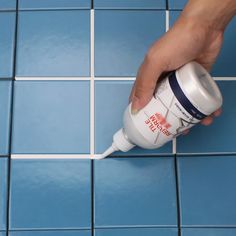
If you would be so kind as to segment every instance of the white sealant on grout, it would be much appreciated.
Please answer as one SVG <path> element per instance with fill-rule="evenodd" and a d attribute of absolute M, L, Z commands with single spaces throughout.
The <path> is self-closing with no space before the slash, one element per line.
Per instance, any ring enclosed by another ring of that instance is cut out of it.
<path fill-rule="evenodd" d="M 90 155 L 88 154 L 12 154 L 11 157 L 13 159 L 90 159 Z"/>
<path fill-rule="evenodd" d="M 169 30 L 170 26 L 170 17 L 169 10 L 166 10 L 166 32 Z"/>
<path fill-rule="evenodd" d="M 173 154 L 176 154 L 177 152 L 177 139 L 176 138 L 172 140 L 172 150 Z"/>
<path fill-rule="evenodd" d="M 95 152 L 95 112 L 94 95 L 95 91 L 94 78 L 94 38 L 94 11 L 95 10 L 91 9 L 90 14 L 90 74 L 91 78 L 90 83 L 90 152 L 92 159 L 93 159 Z"/>
<path fill-rule="evenodd" d="M 92 159 L 97 160 L 101 159 L 101 155 L 100 154 L 96 155 L 84 154 L 12 154 L 11 157 L 13 159 L 81 159 L 88 160 Z"/>
<path fill-rule="evenodd" d="M 72 77 L 74 76 L 68 77 L 58 77 L 54 76 L 52 77 L 15 77 L 15 80 L 18 81 L 89 81 L 90 79 L 90 77 Z"/>
<path fill-rule="evenodd" d="M 133 81 L 137 78 L 135 77 L 95 77 L 95 79 L 94 77 L 95 81 Z"/>

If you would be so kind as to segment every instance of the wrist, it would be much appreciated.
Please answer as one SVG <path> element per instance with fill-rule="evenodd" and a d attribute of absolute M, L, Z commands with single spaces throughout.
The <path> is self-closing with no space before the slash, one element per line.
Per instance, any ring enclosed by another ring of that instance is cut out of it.
<path fill-rule="evenodd" d="M 193 22 L 197 22 L 201 25 L 205 25 L 205 27 L 211 28 L 214 30 L 220 31 L 224 31 L 224 30 L 230 21 L 234 16 L 236 13 L 236 1 L 234 0 L 189 0 L 189 1 L 184 10 L 183 9 L 182 17 L 186 18 Z"/>

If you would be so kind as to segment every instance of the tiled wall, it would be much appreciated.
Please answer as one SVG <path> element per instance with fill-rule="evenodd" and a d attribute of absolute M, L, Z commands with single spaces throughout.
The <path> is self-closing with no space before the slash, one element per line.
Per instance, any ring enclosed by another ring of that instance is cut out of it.
<path fill-rule="evenodd" d="M 196 126 L 190 134 L 164 146 L 158 150 L 144 150 L 137 148 L 127 153 L 117 153 L 105 160 L 99 161 L 91 161 L 90 156 L 102 153 L 110 144 L 114 132 L 122 126 L 122 114 L 128 103 L 128 98 L 138 67 L 151 44 L 173 25 L 186 1 L 174 0 L 97 0 L 91 2 L 86 0 L 0 0 L 0 236 L 95 236 L 144 236 L 180 236 L 234 236 L 236 232 L 236 140 L 236 105 L 236 74 L 235 59 L 236 19 L 233 20 L 226 32 L 224 47 L 213 71 L 224 97 L 223 115 L 209 127 Z"/>

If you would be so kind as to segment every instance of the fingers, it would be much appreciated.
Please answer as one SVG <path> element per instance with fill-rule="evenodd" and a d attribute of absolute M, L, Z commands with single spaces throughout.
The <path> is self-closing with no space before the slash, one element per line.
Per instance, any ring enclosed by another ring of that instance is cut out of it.
<path fill-rule="evenodd" d="M 211 115 L 202 120 L 201 123 L 202 124 L 206 126 L 211 125 L 213 123 L 214 117 L 217 117 L 221 115 L 222 111 L 221 107 L 220 109 L 219 109 L 216 111 Z"/>
<path fill-rule="evenodd" d="M 174 70 L 191 61 L 197 59 L 209 70 L 219 50 L 220 40 L 213 44 L 210 44 L 208 35 L 206 35 L 205 28 L 199 27 L 197 28 L 190 23 L 186 17 L 181 17 L 177 22 L 172 29 L 167 32 L 164 36 L 153 44 L 143 62 L 138 72 L 135 84 L 131 93 L 130 100 L 132 104 L 131 110 L 132 114 L 136 114 L 141 109 L 152 99 L 154 90 L 155 90 L 157 81 L 162 73 Z M 207 125 L 213 122 L 211 118 L 207 118 L 202 123 Z M 215 38 L 215 35 L 209 38 Z"/>
<path fill-rule="evenodd" d="M 221 115 L 222 111 L 221 107 L 220 109 L 219 109 L 212 114 L 216 117 L 219 117 Z"/>
<path fill-rule="evenodd" d="M 183 131 L 182 135 L 186 135 L 189 134 L 190 130 L 188 128 L 187 130 Z"/>
<path fill-rule="evenodd" d="M 182 26 L 177 26 L 164 35 L 160 40 L 156 41 L 150 49 L 141 66 L 138 72 L 135 84 L 130 97 L 130 101 L 132 101 L 132 106 L 131 108 L 132 114 L 135 114 L 147 104 L 151 99 L 156 86 L 157 81 L 162 73 L 174 70 L 185 64 L 193 59 L 195 57 L 193 56 L 191 43 L 189 47 L 189 36 L 185 41 L 187 42 L 183 43 L 184 40 L 183 35 L 189 35 L 182 32 Z M 191 48 L 191 50 L 188 49 Z"/>
<path fill-rule="evenodd" d="M 153 96 L 154 91 L 156 87 L 156 84 L 160 76 L 164 70 L 165 68 L 164 64 L 162 60 L 159 60 L 148 58 L 150 56 L 146 56 L 143 63 L 139 69 L 136 81 L 131 93 L 130 100 L 131 102 L 132 100 L 132 105 L 131 110 L 132 114 L 136 114 L 139 110 L 149 103 Z M 153 63 L 156 62 L 155 64 Z"/>
<path fill-rule="evenodd" d="M 129 103 L 131 103 L 135 92 L 136 82 L 137 81 L 135 81 L 132 88 L 131 93 L 129 97 Z"/>
<path fill-rule="evenodd" d="M 202 124 L 206 126 L 211 125 L 213 122 L 213 117 L 211 116 L 209 116 L 207 117 L 201 121 L 201 125 Z"/>

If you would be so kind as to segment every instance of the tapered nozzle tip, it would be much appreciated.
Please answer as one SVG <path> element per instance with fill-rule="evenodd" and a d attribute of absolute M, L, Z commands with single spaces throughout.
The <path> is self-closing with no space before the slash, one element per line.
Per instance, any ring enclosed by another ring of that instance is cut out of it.
<path fill-rule="evenodd" d="M 105 158 L 111 154 L 116 151 L 118 151 L 118 149 L 113 143 L 104 153 L 100 155 L 95 158 L 96 160 L 100 160 Z"/>

